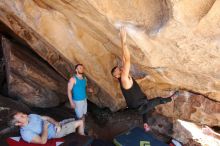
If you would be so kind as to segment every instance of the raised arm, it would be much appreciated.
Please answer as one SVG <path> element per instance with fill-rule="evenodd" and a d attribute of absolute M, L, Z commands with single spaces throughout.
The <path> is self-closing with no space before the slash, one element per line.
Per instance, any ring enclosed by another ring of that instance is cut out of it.
<path fill-rule="evenodd" d="M 130 53 L 127 46 L 126 41 L 126 31 L 124 27 L 121 27 L 120 32 L 121 42 L 123 54 L 122 59 L 123 63 L 122 70 L 123 68 L 121 77 L 122 79 L 123 81 L 124 79 L 127 80 L 129 76 L 130 66 Z"/>
<path fill-rule="evenodd" d="M 71 107 L 74 109 L 75 107 L 75 105 L 72 98 L 72 89 L 75 83 L 75 79 L 73 77 L 71 78 L 70 79 L 68 83 L 68 87 L 67 91 L 68 95 L 68 98 L 70 102 Z"/>

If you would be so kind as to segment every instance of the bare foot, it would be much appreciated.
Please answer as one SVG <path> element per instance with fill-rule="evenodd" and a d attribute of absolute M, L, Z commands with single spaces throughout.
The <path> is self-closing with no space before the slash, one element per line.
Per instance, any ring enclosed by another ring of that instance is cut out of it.
<path fill-rule="evenodd" d="M 151 130 L 148 124 L 146 123 L 144 123 L 144 128 L 145 132 L 147 132 Z"/>

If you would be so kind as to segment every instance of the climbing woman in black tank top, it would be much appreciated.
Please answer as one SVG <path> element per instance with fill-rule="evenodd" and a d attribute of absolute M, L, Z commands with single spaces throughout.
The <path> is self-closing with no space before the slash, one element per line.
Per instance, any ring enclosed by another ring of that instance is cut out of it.
<path fill-rule="evenodd" d="M 122 68 L 117 67 L 119 66 L 114 67 L 111 71 L 112 76 L 118 79 L 118 81 L 119 81 L 122 93 L 126 101 L 128 108 L 138 109 L 138 110 L 143 116 L 143 120 L 145 132 L 150 130 L 150 128 L 147 123 L 147 112 L 148 112 L 156 106 L 160 104 L 163 104 L 172 101 L 171 97 L 174 97 L 175 94 L 176 96 L 178 92 L 173 93 L 172 95 L 166 98 L 159 97 L 153 98 L 155 99 L 148 100 L 146 96 L 142 91 L 136 81 L 129 75 L 130 69 L 130 53 L 127 47 L 126 40 L 126 32 L 124 28 L 123 26 L 120 30 L 121 43 L 123 52 L 122 60 L 123 60 Z"/>

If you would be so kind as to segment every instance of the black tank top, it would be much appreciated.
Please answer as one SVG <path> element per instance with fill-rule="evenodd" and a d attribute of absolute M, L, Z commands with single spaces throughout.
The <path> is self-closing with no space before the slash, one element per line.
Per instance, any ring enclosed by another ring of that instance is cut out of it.
<path fill-rule="evenodd" d="M 132 78 L 133 82 L 133 86 L 132 84 L 131 88 L 127 89 L 124 89 L 122 85 L 121 78 L 119 78 L 119 79 L 121 90 L 123 94 L 123 96 L 124 96 L 127 103 L 127 106 L 130 108 L 137 108 L 141 104 L 143 100 L 146 100 L 146 96 L 142 91 L 136 81 Z"/>

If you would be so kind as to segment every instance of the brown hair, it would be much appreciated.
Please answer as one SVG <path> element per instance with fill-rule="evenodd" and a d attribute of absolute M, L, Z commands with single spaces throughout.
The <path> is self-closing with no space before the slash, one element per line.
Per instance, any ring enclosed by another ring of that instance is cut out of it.
<path fill-rule="evenodd" d="M 75 70 L 76 70 L 78 66 L 83 66 L 83 64 L 76 64 L 75 66 Z"/>

